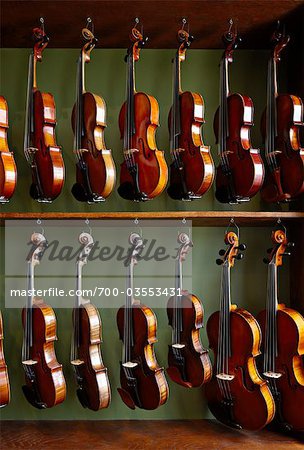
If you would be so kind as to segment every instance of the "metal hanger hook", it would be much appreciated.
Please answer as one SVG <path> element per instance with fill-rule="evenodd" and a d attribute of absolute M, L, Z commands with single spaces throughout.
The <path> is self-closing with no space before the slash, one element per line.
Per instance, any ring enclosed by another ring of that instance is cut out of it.
<path fill-rule="evenodd" d="M 94 24 L 91 18 L 92 17 L 87 17 L 87 19 L 86 28 L 92 32 L 94 35 Z"/>
<path fill-rule="evenodd" d="M 237 232 L 236 235 L 237 233 L 237 235 L 239 239 L 239 234 L 240 234 L 239 230 L 240 230 L 237 224 L 236 223 L 234 218 L 232 217 L 229 222 L 228 226 L 225 231 L 225 235 L 228 232 L 229 228 L 234 228 L 232 227 L 236 228 Z"/>
<path fill-rule="evenodd" d="M 276 227 L 280 229 L 283 229 L 284 232 L 287 237 L 287 229 L 282 222 L 281 218 L 278 218 L 276 222 Z"/>
<path fill-rule="evenodd" d="M 43 227 L 42 228 L 42 223 L 41 219 L 38 218 L 36 221 L 36 224 L 41 227 L 41 233 L 44 237 L 45 234 L 45 231 Z"/>
<path fill-rule="evenodd" d="M 138 218 L 135 218 L 134 220 L 134 224 L 138 229 L 139 234 L 142 239 L 143 236 L 142 229 L 139 225 L 139 221 Z"/>
<path fill-rule="evenodd" d="M 92 236 L 92 229 L 89 225 L 90 223 L 89 219 L 85 219 L 85 225 L 87 226 L 89 234 Z"/>

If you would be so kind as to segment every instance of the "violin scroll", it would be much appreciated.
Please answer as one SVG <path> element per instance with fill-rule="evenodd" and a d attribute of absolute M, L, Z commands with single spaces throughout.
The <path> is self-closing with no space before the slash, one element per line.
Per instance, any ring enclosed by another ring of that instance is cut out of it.
<path fill-rule="evenodd" d="M 178 249 L 177 258 L 180 261 L 185 261 L 186 256 L 189 250 L 193 247 L 193 243 L 190 238 L 189 235 L 183 232 L 178 235 L 177 243 L 181 244 L 180 248 Z"/>
<path fill-rule="evenodd" d="M 147 43 L 149 38 L 148 37 L 143 35 L 143 25 L 141 31 L 138 30 L 137 27 L 140 22 L 140 21 L 137 17 L 135 20 L 135 25 L 132 29 L 130 35 L 130 39 L 133 44 L 132 45 L 128 51 L 132 51 L 134 61 L 138 61 L 139 59 L 140 49 L 144 48 Z"/>
<path fill-rule="evenodd" d="M 90 62 L 90 54 L 95 47 L 98 41 L 98 40 L 94 35 L 93 31 L 89 30 L 89 28 L 83 28 L 82 31 L 82 37 L 84 38 L 85 42 L 84 47 L 83 45 L 82 52 L 84 57 L 84 61 L 87 63 Z M 92 19 L 88 19 L 88 25 L 89 23 L 93 24 L 91 20 Z"/>
<path fill-rule="evenodd" d="M 282 50 L 286 47 L 290 39 L 290 36 L 286 34 L 284 25 L 281 30 L 280 23 L 280 21 L 277 22 L 277 27 L 273 34 L 271 38 L 271 42 L 273 45 L 273 57 L 276 63 L 280 61 L 280 54 Z"/>
<path fill-rule="evenodd" d="M 286 231 L 281 229 L 279 229 L 272 232 L 272 236 L 273 248 L 268 249 L 268 256 L 262 260 L 267 264 L 273 263 L 277 266 L 281 266 L 283 263 L 283 256 L 290 256 L 290 251 L 285 251 L 294 247 L 294 243 L 288 241 Z"/>
<path fill-rule="evenodd" d="M 219 252 L 220 256 L 224 257 L 221 259 L 217 259 L 216 262 L 218 265 L 222 265 L 227 261 L 230 267 L 233 267 L 235 259 L 240 260 L 244 258 L 244 256 L 241 252 L 246 250 L 246 244 L 239 244 L 239 236 L 234 232 L 230 231 L 226 233 L 225 238 L 225 242 L 228 247 L 226 250 L 222 249 Z"/>
<path fill-rule="evenodd" d="M 233 53 L 235 49 L 237 49 L 238 45 L 240 44 L 242 40 L 237 31 L 237 27 L 232 18 L 229 21 L 229 26 L 228 30 L 225 34 L 224 32 L 223 39 L 222 37 L 225 47 L 225 58 L 230 62 L 234 61 L 233 60 Z M 234 28 L 233 30 L 233 26 L 234 24 Z"/>
<path fill-rule="evenodd" d="M 87 259 L 91 251 L 94 244 L 94 241 L 92 235 L 88 233 L 84 232 L 79 235 L 79 243 L 83 245 L 83 247 L 77 259 L 77 261 L 82 263 L 82 265 L 87 264 Z"/>
<path fill-rule="evenodd" d="M 185 24 L 187 23 L 186 19 L 182 19 L 182 28 L 178 31 L 177 36 L 178 41 L 180 45 L 179 48 L 179 58 L 184 61 L 186 51 L 190 46 L 194 39 L 194 36 L 193 36 L 189 34 L 189 29 L 187 32 L 184 28 Z"/>
<path fill-rule="evenodd" d="M 48 245 L 48 243 L 45 236 L 41 233 L 34 232 L 31 237 L 31 241 L 33 245 L 32 249 L 27 259 L 27 261 L 32 263 L 34 266 L 39 264 Z"/>
<path fill-rule="evenodd" d="M 33 38 L 35 42 L 34 47 L 34 56 L 36 60 L 40 62 L 42 59 L 42 54 L 49 42 L 49 38 L 45 32 L 44 27 L 44 19 L 40 18 L 41 27 L 37 27 L 33 28 Z"/>

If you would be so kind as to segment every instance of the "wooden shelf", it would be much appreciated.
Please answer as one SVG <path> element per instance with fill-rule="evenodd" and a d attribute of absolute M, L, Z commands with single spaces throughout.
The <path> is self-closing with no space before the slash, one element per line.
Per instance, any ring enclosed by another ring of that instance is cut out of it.
<path fill-rule="evenodd" d="M 263 448 L 281 450 L 288 448 L 301 449 L 301 434 L 287 435 L 265 429 L 257 433 L 242 432 L 228 428 L 213 420 L 125 420 L 51 421 L 2 421 L 1 426 L 1 443 L 4 449 L 14 449 L 18 448 L 27 449 L 37 447 L 41 449 L 79 449 L 81 444 L 81 449 L 139 449 L 143 450 L 168 449 L 216 449 L 225 447 L 230 448 Z M 99 416 L 101 419 L 102 411 Z"/>
<path fill-rule="evenodd" d="M 81 30 L 85 25 L 87 16 L 92 17 L 95 25 L 95 33 L 100 39 L 99 48 L 126 48 L 129 44 L 129 33 L 135 17 L 140 17 L 145 27 L 144 31 L 149 37 L 149 48 L 176 48 L 176 33 L 182 17 L 186 17 L 190 24 L 192 33 L 195 37 L 192 48 L 222 48 L 222 42 L 221 37 L 227 26 L 227 20 L 231 17 L 238 20 L 238 25 L 243 41 L 240 48 L 267 48 L 272 30 L 276 20 L 280 20 L 287 24 L 287 29 L 294 35 L 301 27 L 301 21 L 299 12 L 303 5 L 303 1 L 289 0 L 170 0 L 152 2 L 148 0 L 135 1 L 121 0 L 75 0 L 72 4 L 72 15 L 70 1 L 38 0 L 1 0 L 1 46 L 6 47 L 28 47 L 32 46 L 31 35 L 32 28 L 37 25 L 40 16 L 44 17 L 46 24 L 46 29 L 51 39 L 49 47 L 64 48 L 79 48 L 81 40 Z"/>
<path fill-rule="evenodd" d="M 168 211 L 166 212 L 155 211 L 151 212 L 71 212 L 67 213 L 57 212 L 39 212 L 9 213 L 0 213 L 0 220 L 23 219 L 34 220 L 38 219 L 53 220 L 63 219 L 68 220 L 74 219 L 109 220 L 183 220 L 181 219 L 191 220 L 194 226 L 227 226 L 230 218 L 234 218 L 239 225 L 248 226 L 259 226 L 272 225 L 276 220 L 280 219 L 285 223 L 294 223 L 299 221 L 304 222 L 304 212 L 267 212 L 221 211 Z"/>

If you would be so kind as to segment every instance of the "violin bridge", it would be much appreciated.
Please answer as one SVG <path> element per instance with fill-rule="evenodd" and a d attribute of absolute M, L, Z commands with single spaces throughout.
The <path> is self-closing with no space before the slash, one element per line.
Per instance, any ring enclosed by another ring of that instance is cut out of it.
<path fill-rule="evenodd" d="M 183 344 L 175 343 L 177 344 L 172 344 L 172 347 L 175 348 L 180 349 L 185 348 L 185 345 Z"/>
<path fill-rule="evenodd" d="M 29 360 L 22 361 L 22 364 L 27 365 L 27 366 L 34 365 L 38 363 L 39 362 L 31 359 Z"/>
<path fill-rule="evenodd" d="M 216 377 L 221 380 L 226 381 L 231 381 L 235 378 L 234 375 L 233 375 L 222 373 L 218 374 L 217 373 Z"/>
<path fill-rule="evenodd" d="M 133 362 L 129 361 L 130 362 L 123 363 L 122 366 L 128 368 L 132 368 L 130 369 L 134 368 L 138 366 L 138 363 Z"/>
<path fill-rule="evenodd" d="M 281 373 L 277 373 L 270 371 L 266 371 L 268 372 L 264 372 L 263 374 L 266 378 L 277 379 L 281 377 L 282 375 Z"/>
<path fill-rule="evenodd" d="M 138 152 L 140 151 L 136 148 L 131 148 L 133 149 L 128 149 L 123 151 L 124 155 L 129 156 L 133 154 L 134 153 Z"/>
<path fill-rule="evenodd" d="M 73 360 L 72 359 L 71 364 L 75 366 L 79 366 L 85 363 L 83 362 L 85 361 L 78 359 L 74 359 L 76 360 Z"/>

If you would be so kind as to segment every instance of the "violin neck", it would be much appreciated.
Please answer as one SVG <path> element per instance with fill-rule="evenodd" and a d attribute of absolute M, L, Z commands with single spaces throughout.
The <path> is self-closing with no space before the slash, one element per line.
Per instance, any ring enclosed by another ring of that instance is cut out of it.
<path fill-rule="evenodd" d="M 78 350 L 80 346 L 80 310 L 82 303 L 82 297 L 81 293 L 82 291 L 82 265 L 80 261 L 77 262 L 76 277 L 76 290 L 77 294 L 75 300 L 75 305 L 73 313 L 73 322 L 74 327 L 73 334 L 73 338 L 71 352 L 71 361 L 78 359 Z"/>
<path fill-rule="evenodd" d="M 171 115 L 171 129 L 170 144 L 170 148 L 174 155 L 175 155 L 174 151 L 179 148 L 179 136 L 181 133 L 180 105 L 181 83 L 180 60 L 179 56 L 179 52 L 177 50 L 176 56 L 174 60 L 173 87 L 173 103 Z"/>
<path fill-rule="evenodd" d="M 224 56 L 221 61 L 220 78 L 220 95 L 219 118 L 219 154 L 222 158 L 222 156 L 226 150 L 226 141 L 229 134 L 228 121 L 228 107 L 229 85 L 229 75 L 228 71 L 229 63 L 228 58 Z"/>
<path fill-rule="evenodd" d="M 267 91 L 266 121 L 266 129 L 265 150 L 265 154 L 268 164 L 272 170 L 275 170 L 278 166 L 274 151 L 276 146 L 277 128 L 277 110 L 276 99 L 278 94 L 277 81 L 277 64 L 274 58 L 270 57 L 268 64 Z"/>
<path fill-rule="evenodd" d="M 33 329 L 32 325 L 33 323 L 33 316 L 34 282 L 34 267 L 31 261 L 28 264 L 27 282 L 28 286 L 28 294 L 24 320 L 25 320 L 24 327 L 24 335 L 22 353 L 22 360 L 25 361 L 30 359 L 30 350 L 33 344 Z"/>
<path fill-rule="evenodd" d="M 182 298 L 180 295 L 182 292 L 182 263 L 179 257 L 176 261 L 175 274 L 175 292 L 173 304 L 173 313 L 172 340 L 172 344 L 180 344 L 181 334 L 183 330 L 182 311 Z"/>
<path fill-rule="evenodd" d="M 124 363 L 131 361 L 132 357 L 132 349 L 134 344 L 133 325 L 133 313 L 132 309 L 133 303 L 133 290 L 134 282 L 133 284 L 134 270 L 134 265 L 132 261 L 131 262 L 127 269 L 126 290 L 126 296 L 124 312 L 124 336 L 123 357 L 122 359 Z"/>
<path fill-rule="evenodd" d="M 220 306 L 219 325 L 218 357 L 217 358 L 217 373 L 229 373 L 228 366 L 229 362 L 229 358 L 231 354 L 230 321 L 231 301 L 230 278 L 230 267 L 228 262 L 226 260 L 222 267 L 221 294 Z"/>
<path fill-rule="evenodd" d="M 277 321 L 278 299 L 278 293 L 277 267 L 275 263 L 271 262 L 268 266 L 267 294 L 266 312 L 266 316 L 264 352 L 264 372 L 275 372 L 275 359 L 277 355 Z"/>
<path fill-rule="evenodd" d="M 76 94 L 75 129 L 74 144 L 74 148 L 76 151 L 82 149 L 82 136 L 84 135 L 83 106 L 83 93 L 85 92 L 84 87 L 84 63 L 85 65 L 84 58 L 81 51 L 78 61 L 77 66 L 77 71 Z M 81 152 L 77 152 L 76 155 L 78 160 L 82 160 Z"/>
<path fill-rule="evenodd" d="M 37 89 L 36 82 L 36 59 L 33 52 L 29 55 L 28 79 L 27 89 L 26 106 L 25 122 L 24 143 L 24 150 L 26 154 L 27 149 L 31 146 L 31 137 L 34 132 L 34 104 L 33 99 L 34 89 Z"/>
<path fill-rule="evenodd" d="M 124 140 L 124 149 L 127 150 L 132 147 L 132 137 L 135 133 L 135 128 L 134 105 L 134 95 L 136 91 L 135 88 L 135 71 L 133 54 L 131 51 L 127 59 L 127 82 L 126 105 L 125 123 Z"/>

